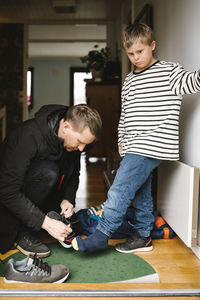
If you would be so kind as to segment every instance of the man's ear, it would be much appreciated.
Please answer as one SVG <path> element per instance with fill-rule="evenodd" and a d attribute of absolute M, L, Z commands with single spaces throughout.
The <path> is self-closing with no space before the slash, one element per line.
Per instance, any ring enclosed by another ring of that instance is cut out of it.
<path fill-rule="evenodd" d="M 64 121 L 63 124 L 63 133 L 65 134 L 66 133 L 68 129 L 72 128 L 71 127 L 70 123 L 68 121 Z"/>

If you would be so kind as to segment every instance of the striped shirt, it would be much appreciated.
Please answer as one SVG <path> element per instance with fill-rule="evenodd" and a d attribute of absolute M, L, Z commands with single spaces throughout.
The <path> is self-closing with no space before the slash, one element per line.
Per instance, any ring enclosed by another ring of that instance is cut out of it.
<path fill-rule="evenodd" d="M 163 160 L 179 160 L 179 118 L 182 99 L 182 95 L 194 93 L 200 91 L 200 75 L 199 71 L 193 72 L 186 72 L 180 64 L 162 61 L 158 61 L 146 69 L 138 73 L 132 72 L 127 75 L 122 90 L 122 97 L 121 114 L 118 129 L 118 144 L 123 146 L 122 155 L 123 157 L 127 152 Z"/>

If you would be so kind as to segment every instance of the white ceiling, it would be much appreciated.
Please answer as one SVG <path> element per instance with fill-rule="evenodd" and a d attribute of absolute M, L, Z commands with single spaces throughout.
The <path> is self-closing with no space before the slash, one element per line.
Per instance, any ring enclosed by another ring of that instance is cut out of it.
<path fill-rule="evenodd" d="M 101 48 L 106 46 L 106 25 L 90 24 L 76 24 L 72 25 L 29 25 L 28 35 L 29 43 L 28 50 L 28 54 L 29 58 L 42 58 L 46 57 L 65 58 L 79 58 L 85 55 L 94 48 L 94 45 L 98 44 L 100 49 Z"/>
<path fill-rule="evenodd" d="M 92 24 L 75 24 L 73 25 L 29 25 L 29 39 L 38 39 L 42 40 L 55 39 L 71 39 L 75 40 L 79 39 L 83 40 L 92 39 L 106 39 L 106 26 L 104 25 Z"/>
<path fill-rule="evenodd" d="M 74 42 L 72 43 L 36 43 L 38 44 L 33 43 L 29 43 L 29 48 L 28 52 L 29 54 L 29 58 L 73 58 L 79 58 L 87 54 L 88 52 L 89 51 L 93 49 L 95 43 L 86 43 Z M 98 43 L 99 47 L 105 47 L 106 43 Z"/>
<path fill-rule="evenodd" d="M 29 43 L 28 50 L 28 56 L 31 58 L 38 57 L 64 57 L 77 58 L 86 54 L 91 50 L 95 44 L 99 44 L 99 47 L 105 47 L 108 38 L 110 43 L 112 34 L 111 25 L 119 19 L 121 14 L 121 3 L 126 0 L 0 0 L 0 22 L 26 23 L 29 29 L 28 34 Z M 65 9 L 74 6 L 73 13 Z M 108 28 L 109 34 L 106 33 Z M 59 13 L 57 8 L 59 8 Z"/>

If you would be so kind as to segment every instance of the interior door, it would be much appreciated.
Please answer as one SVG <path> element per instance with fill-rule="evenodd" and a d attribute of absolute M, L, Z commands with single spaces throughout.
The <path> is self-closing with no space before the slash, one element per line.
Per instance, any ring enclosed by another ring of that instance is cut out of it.
<path fill-rule="evenodd" d="M 199 181 L 199 172 L 198 168 L 194 168 L 183 163 L 176 161 L 164 161 L 158 168 L 157 196 L 157 206 L 158 210 L 165 220 L 188 247 L 197 246 L 197 236 L 198 214 Z"/>

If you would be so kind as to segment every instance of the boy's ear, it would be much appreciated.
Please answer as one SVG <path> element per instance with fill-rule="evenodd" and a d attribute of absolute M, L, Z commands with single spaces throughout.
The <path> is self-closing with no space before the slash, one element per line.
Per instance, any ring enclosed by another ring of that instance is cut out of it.
<path fill-rule="evenodd" d="M 152 51 L 154 51 L 156 47 L 156 41 L 153 40 L 151 45 L 152 49 Z"/>

